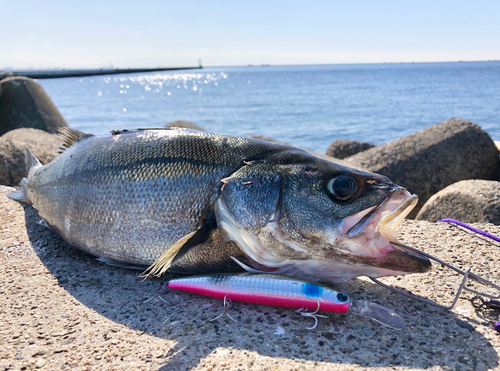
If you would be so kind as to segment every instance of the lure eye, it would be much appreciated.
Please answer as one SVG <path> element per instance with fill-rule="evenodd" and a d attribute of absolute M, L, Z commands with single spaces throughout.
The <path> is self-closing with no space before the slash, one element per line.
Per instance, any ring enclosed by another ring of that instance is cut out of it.
<path fill-rule="evenodd" d="M 357 188 L 357 184 L 354 178 L 350 176 L 346 175 L 340 175 L 333 178 L 328 182 L 327 186 L 328 190 L 332 195 L 335 198 L 341 201 L 345 201 L 352 197 L 356 194 Z"/>
<path fill-rule="evenodd" d="M 343 302 L 345 302 L 349 300 L 349 298 L 346 294 L 342 293 L 338 293 L 337 296 L 338 301 Z"/>

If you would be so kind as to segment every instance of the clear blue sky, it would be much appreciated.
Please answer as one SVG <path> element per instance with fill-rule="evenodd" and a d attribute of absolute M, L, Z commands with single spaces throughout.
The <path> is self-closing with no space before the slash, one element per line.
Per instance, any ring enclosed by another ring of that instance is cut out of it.
<path fill-rule="evenodd" d="M 0 68 L 101 67 L 113 65 L 117 67 L 144 67 L 196 65 L 200 58 L 205 66 L 220 66 L 258 64 L 314 64 L 444 61 L 500 60 L 500 1 L 467 0 L 439 1 L 418 0 L 378 1 L 373 0 L 329 1 L 262 1 L 258 0 L 242 1 L 193 0 L 165 1 L 106 1 L 0 0 Z"/>

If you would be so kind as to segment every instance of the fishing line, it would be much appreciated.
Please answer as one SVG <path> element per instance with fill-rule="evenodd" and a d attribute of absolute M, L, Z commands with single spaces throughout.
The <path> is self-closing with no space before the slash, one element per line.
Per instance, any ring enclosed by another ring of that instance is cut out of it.
<path fill-rule="evenodd" d="M 493 235 L 488 232 L 478 229 L 460 221 L 454 219 L 448 218 L 446 218 L 439 221 L 440 222 L 444 222 L 453 223 L 457 225 L 470 230 L 476 233 L 491 239 L 497 242 L 500 242 L 500 238 Z"/>
<path fill-rule="evenodd" d="M 440 222 L 445 222 L 452 223 L 469 230 L 475 233 L 491 239 L 497 242 L 500 242 L 500 238 L 487 232 L 469 225 L 460 221 L 450 218 L 446 218 L 439 221 Z M 476 309 L 481 308 L 496 309 L 496 310 L 500 309 L 500 301 L 491 299 L 483 299 L 481 296 L 477 295 L 473 298 L 469 300 Z M 500 332 L 500 320 L 495 323 L 494 327 L 493 327 L 495 331 Z"/>

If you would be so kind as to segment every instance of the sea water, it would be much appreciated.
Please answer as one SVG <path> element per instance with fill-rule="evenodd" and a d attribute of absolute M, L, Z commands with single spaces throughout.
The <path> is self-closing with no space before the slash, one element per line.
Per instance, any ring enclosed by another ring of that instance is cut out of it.
<path fill-rule="evenodd" d="M 169 122 L 178 119 L 189 121 L 211 132 L 235 135 L 261 135 L 323 153 L 329 144 L 337 139 L 357 140 L 379 144 L 390 141 L 450 118 L 459 117 L 476 123 L 488 132 L 493 139 L 500 140 L 500 62 L 458 62 L 450 63 L 278 66 L 223 67 L 150 73 L 39 80 L 71 127 L 87 132 L 103 134 L 112 129 L 162 127 Z"/>

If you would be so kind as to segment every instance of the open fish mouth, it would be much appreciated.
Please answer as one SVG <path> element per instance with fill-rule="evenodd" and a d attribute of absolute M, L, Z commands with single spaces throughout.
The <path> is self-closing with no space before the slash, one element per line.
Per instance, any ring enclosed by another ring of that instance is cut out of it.
<path fill-rule="evenodd" d="M 418 201 L 418 196 L 410 194 L 406 189 L 398 189 L 379 204 L 348 217 L 344 220 L 342 231 L 347 236 L 347 247 L 352 253 L 366 257 L 374 265 L 385 270 L 394 271 L 394 274 L 419 273 L 429 270 L 431 265 L 429 260 L 395 247 L 391 242 L 398 242 L 396 229 L 416 205 Z"/>
<path fill-rule="evenodd" d="M 418 201 L 418 196 L 410 194 L 407 190 L 402 189 L 393 193 L 377 205 L 350 216 L 344 220 L 342 232 L 350 239 L 355 239 L 363 235 L 368 235 L 372 237 L 373 232 L 379 232 L 384 235 L 387 239 L 392 240 L 395 236 L 395 230 L 416 205 Z"/>

